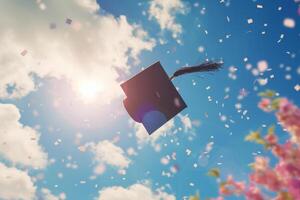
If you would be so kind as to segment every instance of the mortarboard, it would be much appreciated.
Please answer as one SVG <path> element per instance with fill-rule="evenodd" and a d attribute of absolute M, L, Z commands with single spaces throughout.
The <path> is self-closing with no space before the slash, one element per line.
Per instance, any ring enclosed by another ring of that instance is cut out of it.
<path fill-rule="evenodd" d="M 142 123 L 149 134 L 151 134 L 172 118 L 177 114 L 187 107 L 184 101 L 171 81 L 174 78 L 181 75 L 189 73 L 214 71 L 219 69 L 222 63 L 207 62 L 197 66 L 189 67 L 184 67 L 178 70 L 170 77 L 166 73 L 160 63 L 159 61 L 144 70 L 127 81 L 121 84 L 121 86 L 127 97 L 124 99 L 123 103 L 125 108 L 131 117 L 137 122 Z"/>
<path fill-rule="evenodd" d="M 121 85 L 122 88 L 127 96 L 127 97 L 123 102 L 126 109 L 130 116 L 137 122 L 142 123 L 149 134 L 153 133 L 156 130 L 168 121 L 185 108 L 187 107 L 184 101 L 180 95 L 171 81 L 169 77 L 162 67 L 159 61 L 133 77 Z"/>

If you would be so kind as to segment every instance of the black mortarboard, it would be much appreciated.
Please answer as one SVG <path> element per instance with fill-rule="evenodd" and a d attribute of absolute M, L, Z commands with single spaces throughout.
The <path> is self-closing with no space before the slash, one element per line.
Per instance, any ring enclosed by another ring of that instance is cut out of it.
<path fill-rule="evenodd" d="M 183 67 L 177 70 L 169 78 L 159 62 L 152 65 L 121 85 L 127 97 L 123 102 L 126 109 L 129 114 L 135 121 L 143 124 L 149 134 L 151 134 L 185 108 L 187 107 L 184 101 L 174 86 L 171 80 L 179 76 L 186 74 L 198 72 L 211 72 L 219 70 L 223 63 L 221 62 L 205 62 L 199 65 L 187 67 Z"/>
<path fill-rule="evenodd" d="M 185 108 L 187 107 L 184 101 L 180 95 L 171 81 L 169 77 L 162 67 L 159 61 L 141 72 L 132 78 L 121 85 L 127 97 L 123 102 L 126 109 L 130 116 L 137 122 L 142 123 L 149 134 L 151 134 Z"/>

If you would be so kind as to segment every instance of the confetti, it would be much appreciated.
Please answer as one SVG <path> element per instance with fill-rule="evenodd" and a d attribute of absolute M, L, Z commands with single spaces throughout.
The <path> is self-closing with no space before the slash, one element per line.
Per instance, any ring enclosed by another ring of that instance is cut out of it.
<path fill-rule="evenodd" d="M 66 19 L 65 23 L 71 25 L 72 23 L 72 19 L 66 18 Z"/>
<path fill-rule="evenodd" d="M 27 50 L 23 50 L 20 54 L 23 56 L 25 56 L 27 54 Z"/>
<path fill-rule="evenodd" d="M 160 161 L 161 163 L 161 164 L 165 165 L 169 164 L 170 159 L 167 155 L 166 157 L 162 157 Z"/>
<path fill-rule="evenodd" d="M 259 61 L 257 65 L 257 67 L 259 71 L 260 73 L 261 71 L 261 73 L 266 71 L 268 69 L 268 65 L 267 61 L 263 60 L 261 61 Z"/>
<path fill-rule="evenodd" d="M 230 22 L 230 17 L 228 16 L 226 16 L 227 22 Z"/>
<path fill-rule="evenodd" d="M 285 18 L 283 22 L 283 25 L 288 28 L 294 28 L 296 24 L 294 20 L 295 19 L 289 18 Z"/>
<path fill-rule="evenodd" d="M 265 86 L 268 82 L 268 78 L 259 78 L 261 79 L 257 79 L 258 83 L 262 86 Z"/>
<path fill-rule="evenodd" d="M 294 88 L 298 93 L 300 90 L 300 85 L 298 84 L 297 85 L 296 84 Z"/>
<path fill-rule="evenodd" d="M 208 172 L 208 176 L 216 177 L 216 178 L 220 177 L 220 172 L 218 168 L 214 168 L 210 169 L 210 171 Z"/>
<path fill-rule="evenodd" d="M 186 152 L 187 156 L 190 156 L 192 152 L 190 149 L 186 149 Z"/>
<path fill-rule="evenodd" d="M 254 22 L 252 18 L 249 18 L 247 21 L 248 24 L 252 24 Z"/>
<path fill-rule="evenodd" d="M 199 46 L 198 48 L 198 52 L 203 53 L 205 49 L 203 46 Z"/>

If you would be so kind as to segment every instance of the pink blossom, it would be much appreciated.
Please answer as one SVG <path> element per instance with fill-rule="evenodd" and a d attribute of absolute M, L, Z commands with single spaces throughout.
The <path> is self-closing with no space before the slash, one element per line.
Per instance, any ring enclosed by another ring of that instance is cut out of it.
<path fill-rule="evenodd" d="M 269 166 L 269 158 L 260 156 L 255 157 L 255 160 L 253 164 L 253 172 L 249 175 L 250 185 L 246 186 L 244 182 L 237 182 L 230 176 L 228 176 L 227 180 L 220 185 L 219 191 L 220 195 L 228 196 L 229 195 L 243 195 L 248 200 L 263 200 L 264 196 L 258 187 L 261 186 L 270 191 L 275 192 L 273 200 L 300 200 L 300 109 L 286 98 L 278 98 L 274 100 L 267 98 L 263 98 L 258 105 L 264 111 L 268 112 L 275 110 L 277 119 L 283 128 L 290 134 L 290 138 L 283 144 L 279 144 L 277 136 L 273 133 L 268 134 L 264 138 L 266 145 L 271 151 L 278 161 L 274 166 Z M 273 193 L 268 193 L 269 195 Z"/>
<path fill-rule="evenodd" d="M 292 164 L 294 163 L 289 163 L 282 161 L 275 167 L 275 169 L 278 174 L 279 175 L 285 178 L 286 179 L 292 178 L 295 177 L 300 177 L 300 166 L 298 165 Z"/>
<path fill-rule="evenodd" d="M 278 141 L 278 139 L 276 135 L 274 134 L 268 134 L 267 136 L 266 134 L 265 140 L 267 141 L 269 145 L 275 145 Z"/>
<path fill-rule="evenodd" d="M 223 200 L 225 199 L 221 196 L 218 196 L 220 197 L 209 199 L 212 200 Z"/>
<path fill-rule="evenodd" d="M 271 100 L 267 98 L 264 98 L 259 102 L 258 107 L 267 112 L 272 111 L 270 110 Z"/>
<path fill-rule="evenodd" d="M 254 170 L 259 171 L 263 171 L 267 169 L 268 167 L 269 159 L 261 156 L 257 156 L 256 158 L 255 156 L 255 163 L 254 161 L 253 166 Z"/>
<path fill-rule="evenodd" d="M 219 189 L 219 193 L 222 195 L 227 195 L 225 196 L 232 195 L 239 195 L 243 193 L 245 189 L 245 184 L 242 182 L 238 182 L 234 181 L 233 177 L 232 176 L 228 176 L 227 181 L 222 184 Z"/>
<path fill-rule="evenodd" d="M 281 145 L 275 144 L 272 149 L 272 153 L 276 156 L 279 157 L 283 157 L 285 153 L 285 151 L 283 147 Z"/>
<path fill-rule="evenodd" d="M 254 186 L 250 186 L 248 190 L 246 191 L 245 196 L 247 200 L 262 200 L 264 199 L 262 195 L 260 190 L 256 187 Z"/>
<path fill-rule="evenodd" d="M 293 196 L 295 200 L 300 200 L 300 179 L 291 179 L 288 184 L 288 189 L 289 193 Z"/>
<path fill-rule="evenodd" d="M 255 183 L 263 185 L 268 189 L 272 191 L 277 191 L 281 189 L 282 188 L 282 184 L 281 181 L 277 175 L 273 170 L 269 169 L 264 171 L 260 171 L 254 172 L 254 173 L 250 175 L 250 180 Z"/>
<path fill-rule="evenodd" d="M 300 145 L 300 109 L 296 106 L 290 102 L 285 98 L 281 98 L 283 99 L 280 99 L 278 112 L 276 114 L 278 120 L 285 129 L 290 132 L 291 136 L 291 141 L 299 145 Z"/>

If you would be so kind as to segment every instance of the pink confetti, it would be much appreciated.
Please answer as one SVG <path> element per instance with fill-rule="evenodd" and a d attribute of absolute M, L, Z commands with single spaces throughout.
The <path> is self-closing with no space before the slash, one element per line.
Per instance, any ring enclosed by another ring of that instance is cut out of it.
<path fill-rule="evenodd" d="M 259 71 L 259 72 L 263 72 L 267 70 L 268 66 L 268 65 L 267 61 L 263 60 L 262 60 L 258 62 L 257 67 Z"/>
<path fill-rule="evenodd" d="M 25 56 L 27 54 L 27 50 L 23 50 L 20 54 L 23 56 Z"/>
<path fill-rule="evenodd" d="M 290 18 L 285 18 L 283 22 L 284 26 L 288 28 L 294 28 L 296 24 L 294 19 Z"/>

